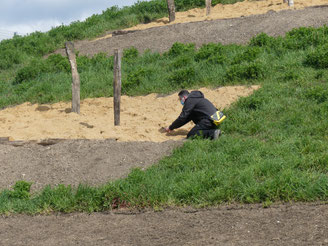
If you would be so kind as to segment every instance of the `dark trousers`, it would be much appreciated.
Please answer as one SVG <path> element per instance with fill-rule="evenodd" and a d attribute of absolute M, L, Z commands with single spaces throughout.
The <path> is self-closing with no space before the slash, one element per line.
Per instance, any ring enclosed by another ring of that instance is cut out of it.
<path fill-rule="evenodd" d="M 187 135 L 187 138 L 191 138 L 195 136 L 200 136 L 204 138 L 206 138 L 213 139 L 215 130 L 217 129 L 217 127 L 211 120 L 205 119 L 199 122 L 193 127 Z"/>

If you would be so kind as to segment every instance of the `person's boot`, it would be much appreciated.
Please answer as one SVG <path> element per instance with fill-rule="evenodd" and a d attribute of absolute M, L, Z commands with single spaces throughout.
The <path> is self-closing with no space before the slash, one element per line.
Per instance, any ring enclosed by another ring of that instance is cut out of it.
<path fill-rule="evenodd" d="M 221 135 L 222 134 L 220 129 L 216 129 L 214 132 L 213 140 L 217 140 Z"/>

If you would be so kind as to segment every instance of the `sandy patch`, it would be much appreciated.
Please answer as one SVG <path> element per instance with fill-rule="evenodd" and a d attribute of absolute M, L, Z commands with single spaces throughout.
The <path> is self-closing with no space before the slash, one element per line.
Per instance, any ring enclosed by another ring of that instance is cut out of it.
<path fill-rule="evenodd" d="M 263 14 L 267 13 L 269 11 L 278 11 L 290 9 L 303 9 L 311 6 L 326 5 L 328 4 L 328 0 L 294 0 L 294 7 L 289 7 L 287 3 L 283 3 L 283 0 L 246 0 L 246 1 L 233 4 L 225 4 L 227 5 L 218 4 L 211 9 L 211 14 L 208 16 L 206 16 L 206 10 L 198 8 L 183 12 L 176 12 L 176 19 L 173 23 L 168 23 L 169 20 L 168 17 L 162 18 L 150 23 L 146 24 L 140 24 L 124 30 L 140 30 L 167 25 L 171 25 L 179 23 L 195 22 L 202 21 L 221 19 L 236 18 L 244 16 Z M 95 41 L 112 37 L 112 33 L 103 37 L 92 40 Z"/>
<path fill-rule="evenodd" d="M 15 107 L 5 109 L 0 111 L 0 120 L 1 126 L 0 133 L 0 137 L 9 137 L 13 140 L 38 140 L 50 138 L 77 139 L 103 139 L 112 138 L 121 141 L 147 141 L 160 142 L 170 140 L 178 140 L 184 138 L 194 124 L 190 123 L 168 135 L 162 132 L 160 128 L 170 125 L 180 113 L 182 108 L 176 94 L 161 97 L 156 94 L 151 94 L 146 96 L 134 97 L 122 96 L 121 101 L 121 126 L 114 126 L 113 98 L 106 98 L 86 99 L 81 102 L 81 114 L 69 113 L 71 106 L 70 102 L 62 102 L 49 105 L 40 105 L 28 103 L 28 102 Z M 244 87 L 246 86 L 230 86 L 212 90 L 205 88 L 200 89 L 210 101 L 212 101 L 217 108 L 222 109 L 228 106 L 242 96 L 250 95 L 259 86 Z"/>

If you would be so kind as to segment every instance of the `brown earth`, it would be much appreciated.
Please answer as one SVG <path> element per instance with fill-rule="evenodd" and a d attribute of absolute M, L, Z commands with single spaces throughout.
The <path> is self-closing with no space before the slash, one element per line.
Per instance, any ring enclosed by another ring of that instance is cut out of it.
<path fill-rule="evenodd" d="M 0 144 L 0 156 L 1 160 L 0 181 L 0 190 L 11 187 L 18 180 L 25 180 L 33 183 L 32 190 L 41 190 L 46 184 L 54 185 L 61 184 L 77 186 L 80 183 L 95 185 L 103 184 L 108 181 L 123 177 L 129 173 L 130 169 L 136 167 L 145 168 L 149 166 L 165 156 L 171 154 L 173 148 L 181 145 L 183 141 L 167 141 L 162 143 L 146 142 L 118 142 L 114 140 L 106 139 L 108 140 L 67 140 L 51 145 L 44 146 L 34 143 L 28 143 L 19 147 L 5 144 Z"/>
<path fill-rule="evenodd" d="M 325 1 L 327 5 L 310 7 L 300 10 L 282 10 L 278 12 L 271 10 L 268 13 L 259 15 L 252 15 L 240 18 L 220 19 L 209 21 L 203 21 L 188 23 L 181 23 L 150 28 L 143 30 L 138 30 L 134 32 L 100 39 L 93 41 L 77 41 L 74 45 L 81 55 L 93 55 L 102 52 L 113 54 L 114 49 L 124 49 L 132 46 L 143 52 L 148 49 L 157 52 L 163 52 L 168 50 L 175 42 L 190 43 L 195 43 L 197 48 L 204 44 L 211 42 L 226 44 L 234 43 L 241 44 L 246 44 L 254 36 L 262 32 L 266 33 L 271 36 L 279 36 L 283 35 L 294 28 L 303 27 L 318 27 L 328 24 L 328 0 Z M 65 55 L 65 51 L 63 49 L 56 52 Z M 253 1 L 254 4 L 259 1 Z M 269 3 L 272 1 L 263 1 Z"/>
<path fill-rule="evenodd" d="M 168 17 L 162 18 L 150 23 L 144 24 L 140 24 L 124 30 L 125 31 L 132 31 L 149 29 L 150 28 L 170 25 L 174 25 L 180 23 L 189 23 L 196 22 L 214 20 L 221 19 L 228 19 L 248 16 L 255 15 L 264 14 L 270 11 L 276 11 L 302 9 L 313 6 L 326 5 L 328 4 L 328 0 L 299 0 L 295 1 L 294 6 L 290 7 L 287 2 L 285 3 L 280 0 L 245 0 L 245 1 L 234 3 L 236 4 L 217 4 L 211 8 L 210 15 L 206 16 L 206 9 L 202 9 L 198 8 L 189 10 L 184 12 L 177 12 L 175 16 L 175 20 L 170 23 Z M 114 35 L 110 33 L 94 40 L 95 41 L 106 38 L 112 37 Z"/>
<path fill-rule="evenodd" d="M 265 209 L 258 205 L 246 206 L 223 206 L 218 208 L 202 209 L 183 208 L 179 209 L 167 209 L 161 212 L 145 211 L 141 212 L 115 211 L 107 213 L 56 215 L 34 217 L 22 215 L 6 217 L 0 217 L 0 245 L 5 246 L 19 245 L 24 246 L 29 245 L 52 246 L 84 245 L 88 246 L 97 245 L 123 246 L 132 245 L 148 246 L 161 245 L 192 245 L 196 246 L 225 245 L 260 246 L 264 245 L 291 246 L 301 246 L 328 245 L 328 213 L 327 204 L 289 204 L 285 205 L 276 205 Z"/>
<path fill-rule="evenodd" d="M 0 245 L 328 245 L 328 204 L 303 204 L 275 205 L 265 210 L 260 205 L 244 206 L 231 206 L 199 210 L 191 208 L 167 209 L 161 212 L 145 211 L 138 213 L 127 211 L 115 211 L 107 213 L 37 216 L 33 217 L 21 215 L 0 218 Z M 73 184 L 81 182 L 96 184 L 126 175 L 131 167 L 137 166 L 145 167 L 158 160 L 164 155 L 170 154 L 174 146 L 179 146 L 182 142 L 164 142 L 160 143 L 144 142 L 133 142 L 125 143 L 112 140 L 68 140 L 49 146 L 42 146 L 32 143 L 18 147 L 4 144 L 0 144 L 1 188 L 5 188 L 21 177 L 36 182 L 34 189 L 40 188 L 47 183 L 67 182 Z M 113 49 L 135 46 L 142 51 L 148 48 L 160 52 L 167 50 L 175 41 L 186 42 L 194 42 L 198 45 L 209 42 L 236 43 L 245 43 L 253 36 L 262 31 L 272 35 L 282 35 L 294 27 L 305 26 L 321 26 L 328 23 L 328 6 L 322 6 L 290 11 L 270 12 L 266 14 L 239 18 L 180 24 L 148 29 L 111 38 L 107 38 L 94 42 L 77 42 L 76 46 L 85 54 L 92 54 L 102 51 L 111 53 Z"/>

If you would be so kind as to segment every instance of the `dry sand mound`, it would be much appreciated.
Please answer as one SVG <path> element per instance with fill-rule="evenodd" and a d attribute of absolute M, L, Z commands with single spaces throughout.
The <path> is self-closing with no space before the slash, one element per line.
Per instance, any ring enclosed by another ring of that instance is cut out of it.
<path fill-rule="evenodd" d="M 161 128 L 169 125 L 174 121 L 181 111 L 181 107 L 176 93 L 169 96 L 163 97 L 155 94 L 139 97 L 132 97 L 122 96 L 121 101 L 121 126 L 114 126 L 113 98 L 108 98 L 86 99 L 81 102 L 81 114 L 70 113 L 71 104 L 62 102 L 49 105 L 41 105 L 25 103 L 18 106 L 5 109 L 0 111 L 0 120 L 1 126 L 0 133 L 0 137 L 9 137 L 13 140 L 38 140 L 50 138 L 77 139 L 105 139 L 112 138 L 121 141 L 146 141 L 161 142 L 169 140 L 178 140 L 184 138 L 193 125 L 189 123 L 183 127 L 168 134 L 162 132 Z M 259 86 L 244 87 L 246 86 L 230 86 L 212 90 L 204 88 L 200 89 L 210 101 L 212 101 L 217 108 L 222 109 L 228 106 L 242 96 L 250 95 Z"/>
<path fill-rule="evenodd" d="M 328 0 L 294 0 L 294 7 L 289 7 L 287 3 L 283 3 L 283 0 L 246 0 L 242 2 L 238 2 L 234 4 L 218 4 L 211 9 L 211 14 L 208 16 L 206 16 L 205 11 L 207 10 L 198 8 L 183 12 L 177 12 L 175 21 L 170 23 L 168 21 L 168 17 L 162 18 L 150 23 L 146 24 L 140 24 L 124 30 L 144 30 L 149 28 L 162 26 L 167 25 L 171 25 L 179 23 L 183 23 L 203 21 L 212 20 L 234 18 L 238 18 L 238 17 L 255 15 L 268 13 L 266 12 L 271 11 L 278 11 L 290 9 L 303 9 L 307 7 L 313 6 L 326 5 L 328 4 Z M 103 37 L 94 40 L 98 40 L 111 37 L 112 33 Z"/>

